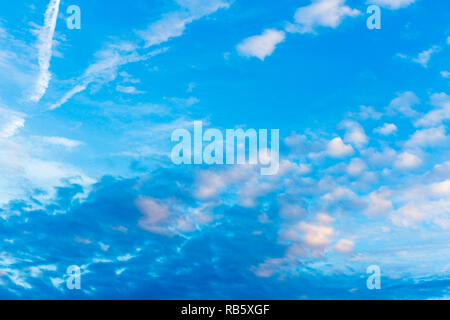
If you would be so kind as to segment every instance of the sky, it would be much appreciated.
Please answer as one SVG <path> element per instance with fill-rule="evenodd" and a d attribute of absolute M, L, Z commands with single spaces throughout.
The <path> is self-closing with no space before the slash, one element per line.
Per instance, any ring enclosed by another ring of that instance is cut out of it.
<path fill-rule="evenodd" d="M 450 136 L 446 133 L 450 117 L 450 2 L 446 0 L 277 0 L 137 0 L 131 1 L 29 0 L 0 2 L 0 235 L 0 299 L 446 299 L 450 298 Z M 280 129 L 280 168 L 276 175 L 262 176 L 258 165 L 175 165 L 171 160 L 171 133 L 178 128 L 192 130 L 194 121 L 202 121 L 204 128 L 231 129 Z M 369 290 L 367 267 L 376 265 L 381 271 L 381 289 Z M 368 29 L 369 5 L 380 7 L 381 29 Z M 65 284 L 72 279 L 66 268 L 79 266 L 81 288 L 72 290 Z M 72 4 L 80 9 L 80 29 L 68 27 Z"/>

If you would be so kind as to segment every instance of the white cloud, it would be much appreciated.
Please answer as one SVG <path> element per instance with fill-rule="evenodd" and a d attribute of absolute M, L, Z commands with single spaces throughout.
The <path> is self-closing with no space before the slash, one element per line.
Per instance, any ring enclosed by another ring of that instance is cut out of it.
<path fill-rule="evenodd" d="M 412 136 L 406 143 L 406 146 L 411 147 L 430 147 L 439 145 L 445 143 L 447 139 L 445 127 L 441 126 L 442 127 L 420 130 L 416 131 Z"/>
<path fill-rule="evenodd" d="M 213 207 L 211 204 L 205 204 L 196 208 L 189 207 L 178 204 L 176 199 L 169 199 L 163 200 L 140 196 L 136 201 L 136 205 L 142 214 L 142 217 L 137 224 L 142 228 L 150 232 L 171 237 L 180 233 L 197 231 L 197 226 L 209 223 L 212 219 L 205 213 Z"/>
<path fill-rule="evenodd" d="M 280 162 L 280 166 L 278 174 L 280 175 L 284 175 L 288 173 L 296 174 L 298 175 L 302 175 L 307 174 L 311 172 L 311 165 L 302 163 L 298 164 L 293 162 L 285 159 Z"/>
<path fill-rule="evenodd" d="M 43 141 L 50 144 L 61 146 L 65 147 L 69 149 L 72 149 L 79 146 L 83 144 L 83 142 L 62 137 L 42 137 Z"/>
<path fill-rule="evenodd" d="M 345 145 L 341 138 L 337 137 L 330 141 L 327 146 L 327 151 L 326 151 L 329 156 L 336 158 L 346 157 L 351 155 L 354 154 L 354 150 L 352 146 L 350 145 Z"/>
<path fill-rule="evenodd" d="M 450 78 L 450 72 L 448 71 L 441 71 L 440 73 L 443 78 Z"/>
<path fill-rule="evenodd" d="M 159 20 L 153 23 L 144 31 L 139 31 L 138 35 L 146 42 L 145 47 L 148 47 L 161 44 L 173 38 L 181 36 L 184 32 L 186 25 L 205 16 L 213 13 L 220 9 L 229 7 L 230 5 L 229 1 L 223 0 L 177 0 L 177 4 L 189 10 L 182 10 L 176 11 L 166 14 Z"/>
<path fill-rule="evenodd" d="M 351 190 L 345 187 L 337 187 L 330 192 L 326 194 L 322 197 L 322 200 L 329 202 L 339 202 L 337 201 L 356 199 L 357 197 L 355 193 Z"/>
<path fill-rule="evenodd" d="M 397 126 L 394 124 L 388 123 L 384 123 L 383 126 L 375 129 L 374 130 L 375 133 L 378 133 L 385 136 L 390 135 L 395 132 L 397 131 Z"/>
<path fill-rule="evenodd" d="M 354 243 L 352 240 L 344 239 L 340 239 L 335 246 L 335 250 L 338 252 L 343 253 L 349 253 L 353 252 L 354 247 Z"/>
<path fill-rule="evenodd" d="M 391 148 L 387 147 L 384 147 L 381 153 L 372 148 L 370 148 L 362 152 L 367 159 L 373 164 L 377 165 L 378 166 L 384 166 L 389 164 L 393 162 L 396 158 L 397 154 L 395 150 Z"/>
<path fill-rule="evenodd" d="M 120 92 L 128 94 L 141 94 L 145 93 L 145 91 L 141 91 L 136 89 L 136 87 L 130 86 L 125 86 L 117 85 L 116 88 L 117 91 Z"/>
<path fill-rule="evenodd" d="M 372 119 L 377 120 L 381 118 L 382 117 L 382 113 L 376 111 L 373 107 L 361 105 L 358 113 L 349 113 L 349 116 L 363 120 Z"/>
<path fill-rule="evenodd" d="M 448 179 L 442 182 L 432 184 L 431 188 L 433 193 L 437 195 L 450 196 L 450 179 Z"/>
<path fill-rule="evenodd" d="M 67 183 L 76 183 L 82 185 L 85 193 L 79 195 L 80 197 L 85 195 L 94 180 L 86 176 L 78 169 L 66 164 L 54 161 L 47 161 L 30 156 L 27 152 L 27 148 L 7 139 L 13 136 L 19 128 L 23 127 L 25 115 L 4 108 L 0 108 L 0 191 L 0 206 L 14 199 L 27 199 L 31 195 L 42 203 L 48 203 L 56 194 L 55 187 L 61 187 L 67 185 Z M 79 143 L 68 139 L 53 137 L 48 137 L 43 139 L 48 143 L 63 145 L 67 147 L 72 147 Z M 40 190 L 39 194 L 35 194 L 36 190 Z"/>
<path fill-rule="evenodd" d="M 124 71 L 123 71 L 118 74 L 122 77 L 122 81 L 126 83 L 139 83 L 141 82 L 140 79 L 136 79 L 130 74 Z"/>
<path fill-rule="evenodd" d="M 395 163 L 395 166 L 400 169 L 410 169 L 418 167 L 422 164 L 422 160 L 416 155 L 408 152 L 404 152 L 397 156 L 398 157 Z"/>
<path fill-rule="evenodd" d="M 134 62 L 145 60 L 157 54 L 165 52 L 167 48 L 158 49 L 144 55 L 140 55 L 136 52 L 137 46 L 129 42 L 122 42 L 118 44 L 110 44 L 108 48 L 97 53 L 97 61 L 88 68 L 81 77 L 77 80 L 78 84 L 70 90 L 58 101 L 49 107 L 50 110 L 58 108 L 65 103 L 75 95 L 87 89 L 88 85 L 93 82 L 108 82 L 114 80 L 117 76 L 118 68 L 123 65 Z M 161 44 L 175 37 L 181 36 L 185 29 L 186 25 L 205 16 L 213 13 L 222 8 L 228 8 L 230 4 L 227 0 L 178 0 L 177 3 L 185 9 L 166 14 L 159 20 L 151 24 L 146 30 L 137 32 L 138 36 L 146 42 L 145 48 L 152 46 Z"/>
<path fill-rule="evenodd" d="M 42 203 L 47 203 L 53 199 L 56 194 L 55 188 L 65 186 L 69 183 L 75 183 L 84 187 L 84 193 L 80 197 L 88 193 L 91 186 L 95 181 L 84 174 L 78 169 L 63 163 L 52 161 L 47 161 L 31 157 L 21 150 L 17 150 L 18 145 L 12 148 L 0 151 L 0 189 L 2 192 L 0 195 L 0 205 L 4 204 L 13 199 L 27 199 L 31 195 Z M 40 194 L 35 194 L 36 190 L 40 190 Z"/>
<path fill-rule="evenodd" d="M 350 163 L 347 167 L 346 172 L 351 176 L 357 176 L 363 173 L 367 168 L 367 166 L 363 160 L 359 158 L 354 158 L 356 159 L 352 159 Z"/>
<path fill-rule="evenodd" d="M 198 179 L 197 188 L 195 195 L 198 199 L 202 199 L 203 200 L 213 198 L 217 196 L 218 192 L 224 188 L 228 182 L 229 179 L 226 175 L 217 173 L 210 171 L 206 172 L 201 172 Z"/>
<path fill-rule="evenodd" d="M 410 117 L 416 115 L 416 111 L 413 110 L 412 107 L 420 103 L 420 101 L 418 97 L 412 92 L 408 91 L 400 94 L 390 102 L 390 106 L 389 104 L 388 109 L 390 112 L 398 113 L 397 112 L 404 114 L 406 116 Z"/>
<path fill-rule="evenodd" d="M 422 209 L 411 204 L 406 204 L 408 205 L 403 206 L 394 213 L 391 217 L 392 222 L 397 225 L 405 227 L 411 227 L 415 225 L 415 223 L 419 222 L 425 219 L 426 216 L 424 211 Z"/>
<path fill-rule="evenodd" d="M 334 236 L 335 232 L 332 226 L 330 225 L 333 220 L 331 217 L 326 214 L 319 214 L 316 218 L 318 224 L 313 224 L 302 222 L 298 225 L 298 229 L 304 234 L 302 238 L 303 244 L 314 249 L 322 249 L 331 244 L 331 238 Z"/>
<path fill-rule="evenodd" d="M 246 39 L 241 43 L 237 47 L 238 52 L 242 55 L 248 57 L 256 57 L 262 61 L 273 53 L 275 49 L 278 44 L 284 41 L 285 37 L 285 32 L 274 29 L 267 29 L 260 35 L 254 36 Z"/>
<path fill-rule="evenodd" d="M 0 139 L 5 139 L 10 137 L 14 135 L 18 130 L 24 126 L 25 120 L 25 115 L 11 110 L 0 107 Z"/>
<path fill-rule="evenodd" d="M 439 47 L 437 46 L 433 46 L 433 47 L 427 50 L 425 50 L 418 55 L 418 57 L 412 59 L 412 61 L 417 63 L 421 65 L 426 68 L 428 67 L 428 64 L 431 58 L 432 54 L 436 53 L 439 49 Z"/>
<path fill-rule="evenodd" d="M 253 269 L 253 271 L 257 277 L 267 278 L 270 277 L 276 273 L 278 273 L 284 270 L 288 270 L 292 268 L 294 266 L 291 260 L 290 259 L 282 258 L 269 258 L 271 259 L 267 259 L 262 263 Z"/>
<path fill-rule="evenodd" d="M 321 26 L 326 27 L 337 28 L 345 17 L 354 17 L 361 14 L 359 10 L 353 9 L 345 5 L 345 0 L 314 0 L 311 4 L 307 6 L 299 8 L 296 12 L 295 19 L 296 24 L 289 25 L 286 30 L 289 32 L 310 33 L 314 33 L 316 28 Z"/>
<path fill-rule="evenodd" d="M 391 191 L 384 188 L 380 189 L 369 194 L 368 199 L 368 203 L 367 207 L 363 212 L 369 216 L 387 215 L 392 211 L 393 207 L 392 202 L 387 198 L 391 196 Z"/>
<path fill-rule="evenodd" d="M 171 215 L 171 211 L 169 210 L 168 206 L 152 198 L 141 197 L 136 201 L 136 205 L 142 213 L 143 215 L 139 222 L 139 226 L 144 229 L 151 232 L 161 234 L 166 234 L 170 233 L 166 228 L 162 227 L 163 224 L 167 222 L 167 221 Z"/>
<path fill-rule="evenodd" d="M 96 62 L 90 65 L 85 71 L 79 79 L 77 79 L 78 84 L 76 85 L 70 90 L 58 101 L 49 107 L 50 111 L 60 107 L 75 95 L 87 89 L 87 87 L 93 82 L 102 83 L 115 80 L 117 76 L 119 67 L 126 64 L 146 60 L 155 55 L 165 52 L 166 48 L 156 50 L 141 56 L 136 52 L 135 47 L 121 44 L 117 45 L 112 44 L 106 49 L 96 53 Z"/>
<path fill-rule="evenodd" d="M 182 12 L 174 12 L 165 15 L 162 19 L 150 25 L 147 30 L 138 32 L 138 35 L 146 41 L 145 48 L 152 46 L 158 45 L 171 39 L 172 38 L 181 36 L 184 32 L 185 28 L 187 24 L 193 22 L 193 17 Z"/>
<path fill-rule="evenodd" d="M 370 0 L 366 2 L 370 4 L 375 4 L 380 6 L 395 10 L 396 9 L 402 8 L 406 7 L 415 2 L 415 0 Z"/>
<path fill-rule="evenodd" d="M 180 106 L 185 107 L 190 107 L 200 102 L 200 100 L 199 99 L 195 97 L 183 98 L 179 98 L 173 97 L 175 98 L 170 98 L 170 100 Z"/>
<path fill-rule="evenodd" d="M 52 55 L 53 38 L 57 20 L 60 2 L 60 0 L 50 0 L 49 4 L 45 13 L 45 18 L 44 25 L 39 32 L 37 45 L 38 51 L 39 73 L 36 82 L 35 88 L 30 100 L 34 102 L 38 102 L 46 92 L 51 76 L 49 69 Z"/>
<path fill-rule="evenodd" d="M 126 254 L 122 256 L 117 257 L 117 260 L 123 262 L 129 261 L 130 260 L 134 258 L 135 256 L 132 255 L 128 253 L 129 254 Z"/>
<path fill-rule="evenodd" d="M 362 126 L 356 122 L 347 120 L 345 120 L 338 126 L 341 128 L 345 128 L 347 132 L 346 133 L 344 137 L 344 141 L 352 144 L 358 148 L 362 148 L 364 146 L 368 143 L 368 139 Z"/>
<path fill-rule="evenodd" d="M 431 105 L 435 107 L 434 109 L 426 114 L 418 120 L 416 121 L 415 126 L 433 126 L 438 125 L 450 119 L 450 97 L 445 93 L 436 93 L 431 96 Z"/>

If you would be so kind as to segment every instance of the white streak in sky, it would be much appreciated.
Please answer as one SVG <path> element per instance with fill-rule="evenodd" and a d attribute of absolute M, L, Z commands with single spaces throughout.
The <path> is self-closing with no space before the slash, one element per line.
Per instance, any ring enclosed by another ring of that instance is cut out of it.
<path fill-rule="evenodd" d="M 49 71 L 51 56 L 52 58 L 52 50 L 53 38 L 56 25 L 60 2 L 60 0 L 50 0 L 50 2 L 45 13 L 45 19 L 44 24 L 39 33 L 37 46 L 38 50 L 39 75 L 38 75 L 33 93 L 30 100 L 37 103 L 44 95 L 48 87 L 51 76 Z"/>

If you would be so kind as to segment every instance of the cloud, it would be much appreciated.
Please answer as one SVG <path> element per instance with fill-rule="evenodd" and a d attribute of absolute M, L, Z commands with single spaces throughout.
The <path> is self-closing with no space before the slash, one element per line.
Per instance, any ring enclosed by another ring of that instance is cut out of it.
<path fill-rule="evenodd" d="M 375 133 L 379 133 L 379 134 L 387 136 L 392 134 L 396 132 L 397 130 L 397 126 L 394 124 L 388 123 L 384 123 L 382 127 L 379 127 L 375 129 L 374 130 Z"/>
<path fill-rule="evenodd" d="M 445 145 L 445 143 L 448 139 L 446 135 L 446 131 L 445 127 L 441 126 L 442 127 L 420 130 L 416 131 L 406 143 L 406 147 L 431 147 L 441 145 Z"/>
<path fill-rule="evenodd" d="M 158 45 L 171 39 L 172 38 L 181 36 L 183 34 L 187 24 L 192 22 L 195 18 L 183 12 L 175 12 L 167 14 L 160 20 L 152 24 L 144 31 L 139 31 L 138 34 L 140 37 L 146 41 L 145 48 L 147 48 L 151 46 Z"/>
<path fill-rule="evenodd" d="M 397 159 L 395 163 L 395 166 L 400 169 L 411 169 L 416 168 L 422 165 L 422 160 L 416 155 L 412 153 L 408 152 L 404 152 L 400 154 L 399 154 Z"/>
<path fill-rule="evenodd" d="M 94 82 L 100 83 L 109 82 L 115 80 L 117 76 L 119 67 L 134 62 L 143 61 L 166 51 L 166 48 L 154 50 L 144 55 L 138 54 L 134 46 L 125 45 L 123 43 L 119 44 L 111 44 L 107 48 L 96 53 L 96 62 L 90 65 L 76 81 L 79 83 L 70 90 L 58 101 L 50 106 L 49 109 L 52 110 L 59 108 L 75 95 L 87 89 L 90 84 Z"/>
<path fill-rule="evenodd" d="M 391 219 L 394 224 L 405 227 L 411 227 L 415 225 L 415 223 L 419 222 L 424 220 L 426 216 L 425 212 L 421 209 L 411 204 L 406 205 L 401 207 L 392 215 Z"/>
<path fill-rule="evenodd" d="M 387 215 L 393 210 L 393 206 L 392 202 L 389 198 L 392 194 L 392 192 L 386 188 L 382 188 L 369 194 L 368 199 L 368 203 L 367 207 L 364 211 L 365 214 L 369 216 L 380 216 Z"/>
<path fill-rule="evenodd" d="M 327 146 L 327 154 L 332 157 L 337 158 L 345 157 L 350 156 L 354 154 L 354 150 L 352 146 L 350 145 L 345 145 L 341 138 L 337 137 L 330 141 Z"/>
<path fill-rule="evenodd" d="M 174 102 L 176 105 L 184 107 L 190 107 L 200 102 L 200 100 L 195 97 L 183 98 L 179 98 L 173 97 L 175 98 L 170 98 L 170 101 Z"/>
<path fill-rule="evenodd" d="M 352 144 L 358 148 L 362 148 L 363 147 L 368 143 L 368 139 L 362 126 L 356 122 L 347 120 L 344 121 L 339 124 L 339 128 L 343 128 L 347 131 L 344 137 L 344 141 Z"/>
<path fill-rule="evenodd" d="M 357 197 L 355 193 L 351 190 L 345 187 L 337 187 L 330 192 L 326 194 L 321 198 L 323 201 L 330 202 L 336 202 L 357 199 Z"/>
<path fill-rule="evenodd" d="M 188 10 L 175 11 L 164 15 L 161 19 L 151 24 L 146 30 L 137 32 L 138 34 L 145 42 L 145 48 L 166 42 L 173 38 L 181 36 L 184 32 L 186 25 L 205 16 L 213 13 L 220 9 L 227 8 L 230 6 L 229 1 L 223 0 L 207 0 L 203 1 L 195 0 L 178 0 L 177 3 Z"/>
<path fill-rule="evenodd" d="M 412 109 L 412 107 L 420 103 L 419 99 L 413 92 L 409 91 L 397 95 L 397 97 L 393 99 L 390 103 L 388 107 L 388 111 L 395 114 L 396 113 L 400 113 L 409 117 L 414 116 L 418 113 L 416 111 Z"/>
<path fill-rule="evenodd" d="M 0 196 L 0 206 L 5 204 L 12 200 L 27 200 L 31 197 L 37 201 L 29 205 L 39 207 L 46 203 L 51 202 L 57 194 L 57 189 L 71 183 L 86 187 L 86 191 L 95 181 L 86 175 L 80 170 L 70 165 L 55 161 L 48 161 L 33 157 L 24 152 L 18 152 L 14 149 L 0 153 L 0 160 L 1 170 L 0 189 L 5 190 Z"/>
<path fill-rule="evenodd" d="M 428 64 L 431 58 L 431 56 L 439 50 L 439 47 L 437 46 L 433 46 L 433 47 L 427 50 L 425 50 L 418 55 L 418 57 L 412 59 L 412 61 L 421 65 L 426 68 L 428 67 Z"/>
<path fill-rule="evenodd" d="M 136 201 L 136 205 L 143 214 L 143 218 L 139 222 L 139 226 L 146 230 L 156 233 L 165 234 L 172 234 L 166 229 L 160 226 L 165 223 L 166 223 L 169 218 L 171 214 L 170 210 L 165 204 L 157 202 L 156 200 L 149 198 L 141 197 Z"/>
<path fill-rule="evenodd" d="M 406 170 L 401 173 L 391 169 L 402 151 L 421 157 L 420 147 L 438 145 L 431 131 L 400 132 L 410 126 L 409 119 L 396 119 L 399 141 L 374 135 L 372 129 L 380 125 L 390 132 L 393 128 L 375 120 L 365 123 L 347 122 L 341 127 L 347 131 L 332 141 L 327 122 L 285 138 L 286 152 L 281 160 L 279 175 L 262 179 L 255 168 L 248 166 L 223 168 L 192 166 L 176 168 L 169 162 L 158 161 L 157 170 L 150 169 L 143 153 L 127 147 L 127 152 L 135 154 L 129 169 L 140 168 L 123 177 L 105 176 L 90 187 L 82 170 L 54 160 L 50 161 L 29 154 L 29 147 L 38 148 L 23 135 L 13 136 L 24 123 L 25 115 L 9 112 L 4 123 L 11 124 L 4 135 L 7 141 L 0 151 L 0 212 L 2 241 L 0 259 L 0 296 L 7 298 L 71 298 L 90 299 L 115 298 L 198 299 L 206 296 L 220 299 L 239 298 L 297 298 L 303 294 L 311 298 L 348 298 L 347 289 L 365 285 L 361 280 L 369 259 L 390 266 L 390 284 L 398 289 L 393 293 L 388 290 L 381 292 L 383 298 L 437 296 L 441 287 L 445 290 L 449 283 L 435 281 L 436 277 L 447 278 L 445 274 L 435 272 L 443 260 L 448 265 L 448 248 L 442 247 L 449 230 L 440 233 L 439 227 L 448 228 L 448 196 L 449 164 L 437 164 L 433 170 L 422 173 L 446 155 L 442 148 L 423 160 L 423 171 Z M 107 46 L 112 55 L 97 56 L 91 75 L 87 71 L 70 83 L 72 92 L 80 92 L 93 84 L 100 85 L 117 77 L 123 56 L 144 57 L 142 48 L 128 44 Z M 143 114 L 160 119 L 154 105 L 104 103 L 102 112 L 115 112 L 114 123 L 119 125 L 131 119 L 146 123 Z M 160 128 L 134 134 L 131 139 L 144 145 L 169 138 L 171 130 L 185 124 L 183 118 L 180 122 L 154 124 Z M 64 290 L 65 271 L 68 264 L 84 265 L 88 272 L 83 275 L 83 290 L 77 292 Z M 361 107 L 355 118 L 379 120 L 382 114 L 369 107 Z M 48 143 L 69 148 L 78 146 L 79 141 L 56 137 L 45 137 Z M 197 11 L 204 1 L 178 1 L 186 12 Z M 307 163 L 307 153 L 325 150 L 331 157 Z M 434 245 L 416 235 L 432 231 Z M 352 297 L 371 298 L 367 290 L 357 290 Z M 354 252 L 355 240 L 361 253 L 349 256 L 337 254 Z M 96 103 L 83 97 L 78 100 L 88 106 Z M 443 117 L 431 129 L 445 127 Z M 404 230 L 404 226 L 420 227 L 419 232 Z M 276 276 L 271 279 L 257 279 L 250 271 L 261 277 Z M 322 283 L 334 283 L 324 291 Z M 421 264 L 428 260 L 434 261 L 428 267 Z M 248 284 L 245 291 L 240 290 L 242 282 Z M 341 159 L 357 152 L 356 158 Z M 419 257 L 420 245 L 425 253 Z M 0 132 L 5 127 L 0 119 Z M 396 255 L 401 250 L 410 254 Z M 178 89 L 185 91 L 185 82 Z M 26 146 L 17 145 L 26 140 Z M 391 229 L 391 233 L 379 233 Z"/>
<path fill-rule="evenodd" d="M 394 10 L 406 7 L 415 2 L 415 0 L 370 0 L 366 2 L 369 4 L 375 4 L 384 7 Z"/>
<path fill-rule="evenodd" d="M 284 41 L 285 37 L 285 32 L 274 29 L 267 29 L 260 35 L 254 36 L 246 39 L 241 43 L 237 47 L 238 52 L 242 55 L 248 57 L 256 57 L 262 61 L 273 53 L 275 49 L 278 44 Z"/>
<path fill-rule="evenodd" d="M 448 179 L 446 180 L 438 183 L 434 183 L 431 187 L 432 187 L 432 192 L 437 195 L 448 196 L 450 196 L 450 179 Z"/>
<path fill-rule="evenodd" d="M 30 98 L 31 101 L 38 102 L 44 95 L 48 87 L 51 76 L 49 69 L 52 55 L 53 37 L 56 25 L 59 10 L 60 0 L 50 0 L 45 13 L 45 18 L 44 25 L 39 32 L 37 48 L 38 48 L 39 73 L 36 82 L 34 92 Z"/>
<path fill-rule="evenodd" d="M 365 120 L 370 119 L 377 120 L 381 118 L 383 114 L 379 112 L 377 112 L 373 107 L 367 106 L 363 106 L 363 104 L 360 108 L 359 112 L 355 113 L 348 113 L 349 117 L 356 118 L 361 120 Z"/>
<path fill-rule="evenodd" d="M 66 147 L 68 149 L 72 149 L 84 144 L 83 142 L 66 138 L 62 137 L 42 137 L 42 140 L 47 143 L 55 145 L 60 146 Z"/>
<path fill-rule="evenodd" d="M 450 72 L 448 71 L 441 71 L 440 73 L 443 78 L 450 78 Z"/>
<path fill-rule="evenodd" d="M 450 97 L 445 93 L 436 93 L 431 96 L 431 105 L 435 107 L 435 108 L 426 114 L 414 123 L 417 126 L 425 126 L 425 127 L 438 125 L 450 119 Z"/>
<path fill-rule="evenodd" d="M 121 42 L 117 44 L 109 44 L 107 49 L 96 52 L 97 61 L 93 64 L 76 80 L 77 84 L 70 90 L 58 101 L 50 106 L 50 110 L 56 109 L 65 103 L 75 95 L 87 89 L 88 85 L 93 82 L 109 82 L 116 79 L 119 67 L 126 64 L 145 60 L 153 56 L 167 51 L 167 48 L 161 48 L 142 55 L 138 53 L 139 46 L 131 42 Z M 161 44 L 168 41 L 173 38 L 181 36 L 185 29 L 186 25 L 205 16 L 213 13 L 222 8 L 228 8 L 231 4 L 225 0 L 207 0 L 203 1 L 193 0 L 178 0 L 177 3 L 184 9 L 166 14 L 159 20 L 149 25 L 146 30 L 137 32 L 138 36 L 145 41 L 144 48 Z"/>
<path fill-rule="evenodd" d="M 196 232 L 199 226 L 208 224 L 212 219 L 207 215 L 207 211 L 212 207 L 208 205 L 198 208 L 193 208 L 172 198 L 163 200 L 145 196 L 139 196 L 136 202 L 136 207 L 138 208 L 142 215 L 138 222 L 139 227 L 149 232 L 170 237 L 186 233 Z"/>
<path fill-rule="evenodd" d="M 0 196 L 0 207 L 12 200 L 28 200 L 31 196 L 36 201 L 29 206 L 39 206 L 51 200 L 57 192 L 57 188 L 65 185 L 69 182 L 77 183 L 88 188 L 94 181 L 80 170 L 70 165 L 56 161 L 52 161 L 44 160 L 30 154 L 30 150 L 26 145 L 22 145 L 11 138 L 17 131 L 24 126 L 25 120 L 25 115 L 8 109 L 0 108 L 0 143 L 2 147 L 0 151 L 0 189 L 3 190 Z M 61 145 L 70 149 L 80 144 L 81 142 L 59 137 L 39 137 L 42 141 L 56 145 Z"/>
<path fill-rule="evenodd" d="M 309 5 L 298 9 L 295 14 L 295 24 L 291 24 L 285 29 L 289 32 L 308 33 L 314 33 L 317 27 L 326 27 L 337 28 L 345 17 L 354 17 L 362 14 L 359 10 L 351 8 L 345 5 L 345 0 L 313 0 L 313 2 Z"/>
<path fill-rule="evenodd" d="M 18 130 L 24 126 L 25 122 L 25 115 L 11 110 L 0 107 L 0 140 L 8 138 L 14 135 Z"/>
<path fill-rule="evenodd" d="M 383 147 L 381 152 L 377 151 L 373 148 L 369 148 L 363 151 L 362 152 L 365 157 L 373 164 L 377 166 L 385 166 L 393 162 L 397 155 L 397 152 L 393 149 L 389 147 Z"/>
<path fill-rule="evenodd" d="M 353 252 L 354 247 L 354 243 L 352 240 L 346 239 L 340 239 L 335 246 L 335 250 L 338 252 L 343 253 L 349 253 Z"/>
<path fill-rule="evenodd" d="M 332 237 L 336 234 L 331 224 L 335 220 L 326 214 L 322 213 L 316 216 L 316 223 L 312 224 L 304 222 L 301 222 L 298 227 L 303 234 L 302 239 L 303 244 L 311 248 L 316 249 L 323 249 L 331 244 Z"/>
<path fill-rule="evenodd" d="M 141 91 L 136 89 L 136 87 L 130 86 L 125 86 L 117 85 L 116 88 L 117 91 L 120 92 L 128 94 L 132 94 L 133 95 L 137 94 L 141 94 L 145 93 L 145 91 Z"/>
<path fill-rule="evenodd" d="M 358 176 L 364 172 L 367 168 L 367 166 L 363 160 L 359 158 L 353 158 L 347 167 L 346 172 L 351 176 Z"/>

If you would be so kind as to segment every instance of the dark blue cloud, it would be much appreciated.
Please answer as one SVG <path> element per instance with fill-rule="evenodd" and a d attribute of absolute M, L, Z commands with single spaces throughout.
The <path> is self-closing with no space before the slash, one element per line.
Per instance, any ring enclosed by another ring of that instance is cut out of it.
<path fill-rule="evenodd" d="M 277 241 L 281 221 L 277 215 L 277 205 L 275 200 L 266 210 L 271 223 L 262 224 L 258 219 L 261 207 L 251 209 L 223 204 L 213 210 L 214 219 L 208 224 L 200 226 L 197 230 L 179 235 L 170 236 L 153 233 L 139 227 L 138 223 L 142 216 L 135 203 L 138 197 L 143 196 L 159 199 L 174 198 L 187 206 L 196 207 L 200 203 L 192 197 L 189 188 L 179 188 L 180 184 L 190 186 L 193 182 L 190 172 L 164 169 L 147 176 L 131 179 L 124 179 L 107 176 L 97 183 L 87 198 L 81 201 L 77 197 L 83 190 L 78 184 L 58 189 L 55 201 L 41 210 L 34 209 L 25 202 L 12 202 L 6 211 L 11 214 L 8 219 L 0 221 L 0 231 L 6 241 L 1 243 L 2 256 L 0 298 L 117 299 L 296 299 L 305 298 L 320 299 L 337 298 L 341 299 L 422 298 L 438 296 L 448 287 L 450 281 L 436 279 L 415 284 L 410 281 L 383 279 L 383 289 L 377 292 L 367 290 L 365 270 L 353 270 L 349 267 L 346 274 L 336 273 L 325 275 L 299 260 L 284 274 L 276 274 L 271 277 L 258 277 L 253 269 L 267 258 L 284 257 L 286 248 Z M 65 279 L 66 268 L 71 265 L 83 266 L 82 290 L 69 290 L 63 282 L 56 288 L 50 279 Z"/>

